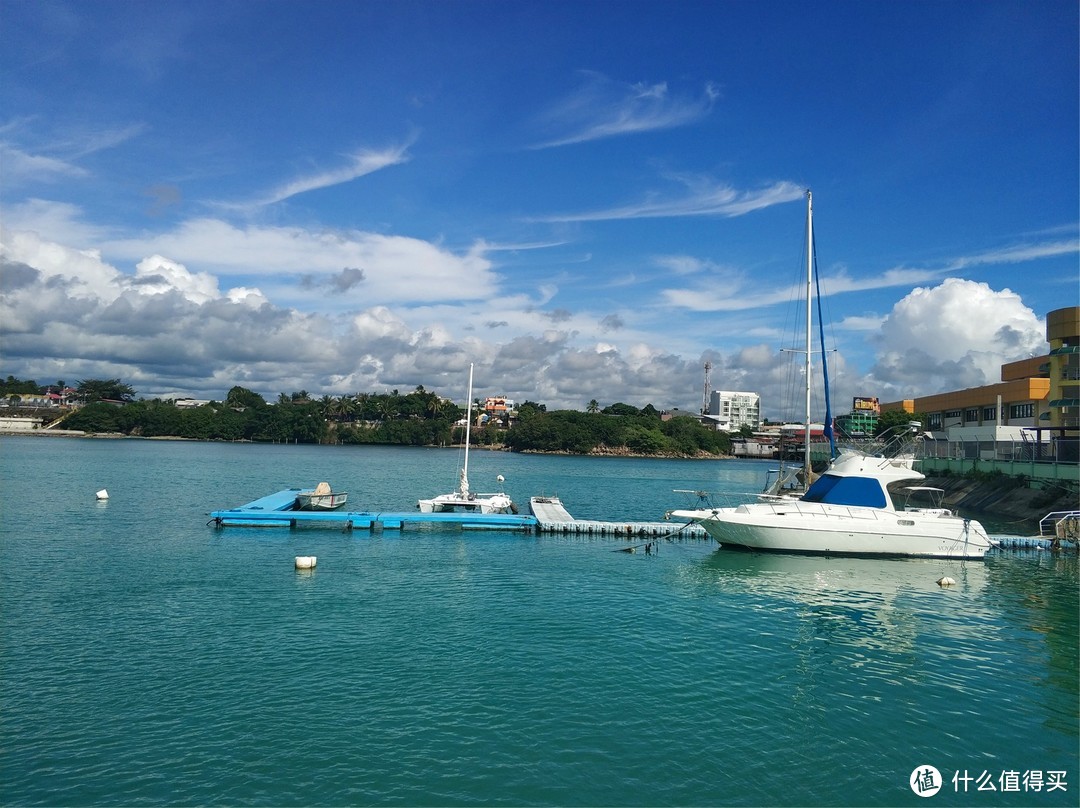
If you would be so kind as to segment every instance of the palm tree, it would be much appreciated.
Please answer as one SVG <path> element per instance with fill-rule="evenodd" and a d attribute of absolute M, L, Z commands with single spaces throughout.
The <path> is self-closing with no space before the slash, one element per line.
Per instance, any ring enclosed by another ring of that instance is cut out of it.
<path fill-rule="evenodd" d="M 355 403 L 352 397 L 346 394 L 339 397 L 334 400 L 331 406 L 331 412 L 336 420 L 343 421 L 350 421 L 355 412 Z"/>
<path fill-rule="evenodd" d="M 594 399 L 589 401 L 587 406 L 586 411 L 593 414 L 599 412 L 600 408 L 598 401 Z"/>
<path fill-rule="evenodd" d="M 378 413 L 381 421 L 386 421 L 391 419 L 398 414 L 398 408 L 395 400 L 396 396 L 395 392 L 395 397 L 385 396 L 378 402 Z"/>
<path fill-rule="evenodd" d="M 353 405 L 353 416 L 358 416 L 362 420 L 371 420 L 367 418 L 368 410 L 368 406 L 371 396 L 369 393 L 362 393 L 358 392 L 352 397 Z"/>

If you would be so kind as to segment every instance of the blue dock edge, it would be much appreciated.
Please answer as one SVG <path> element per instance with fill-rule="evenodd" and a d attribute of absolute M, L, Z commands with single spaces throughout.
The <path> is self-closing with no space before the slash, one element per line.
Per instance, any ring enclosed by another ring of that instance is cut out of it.
<path fill-rule="evenodd" d="M 346 529 L 387 530 L 400 530 L 407 524 L 458 524 L 464 529 L 482 529 L 534 531 L 539 523 L 533 515 L 461 513 L 431 513 L 410 512 L 404 513 L 336 510 L 332 511 L 305 511 L 295 510 L 296 497 L 301 489 L 293 488 L 279 491 L 233 509 L 212 512 L 209 520 L 219 526 L 272 527 L 327 526 L 341 523 Z"/>

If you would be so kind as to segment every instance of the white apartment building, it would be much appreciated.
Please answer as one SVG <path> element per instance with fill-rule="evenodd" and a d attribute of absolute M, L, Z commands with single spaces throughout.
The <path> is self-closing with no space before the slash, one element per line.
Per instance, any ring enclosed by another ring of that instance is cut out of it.
<path fill-rule="evenodd" d="M 717 390 L 711 392 L 708 415 L 717 423 L 717 429 L 725 431 L 738 431 L 745 426 L 755 430 L 760 429 L 762 424 L 759 394 L 750 392 L 721 391 Z"/>

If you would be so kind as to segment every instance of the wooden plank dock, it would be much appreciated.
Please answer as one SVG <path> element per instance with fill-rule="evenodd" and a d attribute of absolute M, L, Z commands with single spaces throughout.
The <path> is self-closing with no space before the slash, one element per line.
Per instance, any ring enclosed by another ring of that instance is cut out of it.
<path fill-rule="evenodd" d="M 617 522 L 574 519 L 557 497 L 534 497 L 530 499 L 530 514 L 485 514 L 470 512 L 425 513 L 415 512 L 381 512 L 340 510 L 326 511 L 304 511 L 296 509 L 297 487 L 273 493 L 236 508 L 215 511 L 210 514 L 210 523 L 218 527 L 320 527 L 339 526 L 346 530 L 402 530 L 408 525 L 458 525 L 464 530 L 502 530 L 629 539 L 634 538 L 661 538 L 677 535 L 681 538 L 707 539 L 705 531 L 698 525 L 685 526 L 668 522 Z"/>

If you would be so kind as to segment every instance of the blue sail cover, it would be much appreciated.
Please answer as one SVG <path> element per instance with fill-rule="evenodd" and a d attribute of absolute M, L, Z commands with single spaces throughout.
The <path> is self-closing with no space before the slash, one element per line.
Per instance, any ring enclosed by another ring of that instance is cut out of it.
<path fill-rule="evenodd" d="M 826 410 L 825 414 L 823 434 L 828 438 L 830 446 L 830 458 L 835 458 L 837 454 L 831 407 L 831 401 L 826 346 L 825 348 L 824 321 L 822 313 L 822 300 L 819 276 L 817 269 L 816 252 L 816 244 L 812 244 L 813 251 L 815 290 L 818 311 L 819 333 L 824 384 L 824 393 Z"/>
<path fill-rule="evenodd" d="M 864 477 L 842 477 L 826 473 L 816 480 L 802 497 L 802 501 L 836 505 L 878 508 L 886 507 L 886 498 L 880 482 L 874 478 Z"/>

